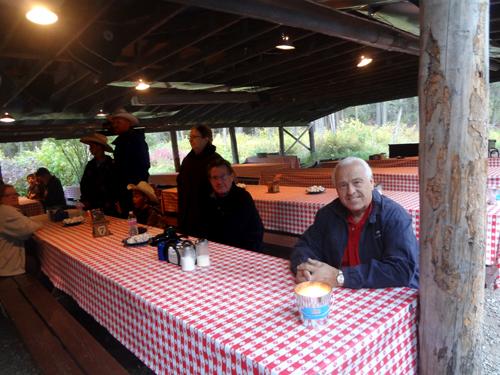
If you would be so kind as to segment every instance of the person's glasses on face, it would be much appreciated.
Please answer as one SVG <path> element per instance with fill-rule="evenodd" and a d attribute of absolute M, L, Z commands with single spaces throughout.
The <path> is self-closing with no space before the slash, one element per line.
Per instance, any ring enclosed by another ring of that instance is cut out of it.
<path fill-rule="evenodd" d="M 211 179 L 212 181 L 217 182 L 219 179 L 223 181 L 228 180 L 226 179 L 230 176 L 228 174 L 224 174 L 220 176 L 212 176 Z"/>
<path fill-rule="evenodd" d="M 19 197 L 19 195 L 16 191 L 16 193 L 6 194 L 4 196 L 5 198 L 14 197 Z"/>
<path fill-rule="evenodd" d="M 198 138 L 204 138 L 201 136 L 190 136 L 189 139 L 190 141 L 195 139 Z"/>

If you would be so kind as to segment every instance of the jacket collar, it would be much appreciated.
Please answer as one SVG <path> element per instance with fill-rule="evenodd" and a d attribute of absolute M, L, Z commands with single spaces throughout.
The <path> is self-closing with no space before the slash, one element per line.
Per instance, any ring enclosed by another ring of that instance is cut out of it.
<path fill-rule="evenodd" d="M 188 155 L 190 158 L 199 159 L 203 159 L 207 156 L 212 154 L 216 152 L 216 146 L 215 146 L 212 144 L 207 144 L 201 153 L 197 155 L 195 154 L 194 150 L 191 150 L 188 154 Z"/>

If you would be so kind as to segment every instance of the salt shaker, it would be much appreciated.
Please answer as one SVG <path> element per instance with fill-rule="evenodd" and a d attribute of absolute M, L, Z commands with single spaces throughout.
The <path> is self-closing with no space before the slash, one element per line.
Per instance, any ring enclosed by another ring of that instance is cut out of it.
<path fill-rule="evenodd" d="M 195 270 L 196 254 L 195 248 L 192 242 L 188 240 L 184 241 L 183 241 L 181 249 L 181 266 L 183 271 L 191 271 Z"/>
<path fill-rule="evenodd" d="M 196 241 L 197 259 L 197 265 L 201 267 L 206 267 L 210 266 L 209 248 L 208 241 L 205 239 L 201 238 Z"/>

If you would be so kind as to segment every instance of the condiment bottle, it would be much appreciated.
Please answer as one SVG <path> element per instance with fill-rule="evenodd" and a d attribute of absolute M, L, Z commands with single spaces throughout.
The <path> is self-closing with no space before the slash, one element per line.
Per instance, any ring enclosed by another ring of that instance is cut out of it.
<path fill-rule="evenodd" d="M 194 246 L 191 241 L 184 241 L 182 245 L 181 252 L 181 266 L 183 271 L 191 271 L 195 270 L 196 266 L 195 267 L 196 257 L 196 252 Z"/>
<path fill-rule="evenodd" d="M 210 266 L 209 245 L 207 240 L 202 238 L 196 241 L 197 261 L 197 265 L 201 267 L 205 267 Z"/>

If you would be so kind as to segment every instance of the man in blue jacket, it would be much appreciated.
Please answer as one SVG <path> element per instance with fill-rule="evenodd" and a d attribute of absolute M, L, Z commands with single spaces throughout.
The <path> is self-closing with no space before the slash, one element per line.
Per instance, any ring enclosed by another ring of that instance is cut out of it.
<path fill-rule="evenodd" d="M 148 181 L 149 177 L 150 159 L 148 146 L 145 139 L 144 131 L 140 130 L 135 130 L 133 127 L 139 124 L 138 119 L 133 115 L 123 110 L 118 111 L 106 117 L 112 122 L 113 133 L 119 136 L 111 143 L 115 145 L 114 154 L 114 169 L 113 174 L 115 182 L 117 198 L 121 209 L 122 217 L 127 217 L 130 210 L 133 211 L 134 207 L 132 199 L 132 192 L 127 189 L 128 184 L 138 185 L 140 181 Z"/>
<path fill-rule="evenodd" d="M 418 290 L 419 284 L 418 258 L 419 246 L 412 228 L 412 220 L 409 214 L 397 203 L 379 193 L 374 187 L 371 169 L 363 159 L 348 157 L 340 162 L 335 169 L 333 177 L 339 198 L 319 210 L 313 224 L 301 237 L 295 246 L 291 256 L 291 269 L 296 275 L 296 282 L 315 281 L 323 281 L 334 287 L 343 287 L 355 289 L 364 288 L 410 287 Z"/>

